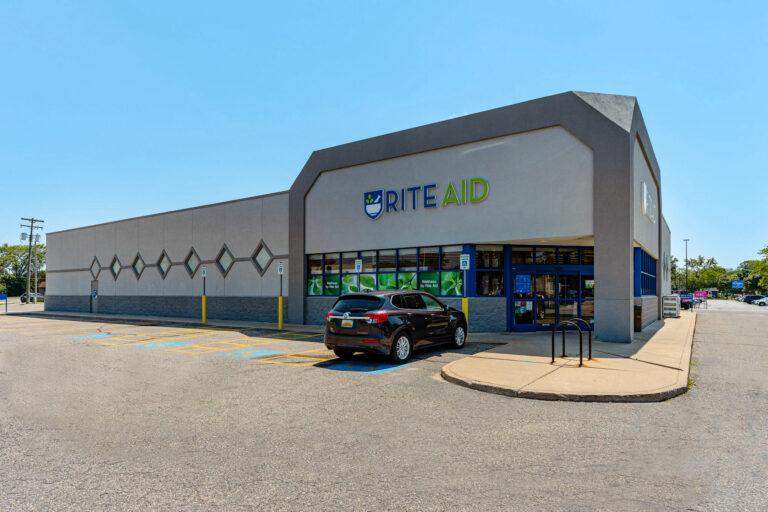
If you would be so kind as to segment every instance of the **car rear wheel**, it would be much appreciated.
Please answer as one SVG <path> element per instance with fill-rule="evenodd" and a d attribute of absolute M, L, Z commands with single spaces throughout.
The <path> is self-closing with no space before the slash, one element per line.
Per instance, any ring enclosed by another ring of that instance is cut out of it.
<path fill-rule="evenodd" d="M 412 345 L 409 336 L 405 333 L 401 333 L 396 336 L 391 348 L 390 357 L 391 360 L 396 363 L 404 363 L 410 358 L 412 350 Z"/>
<path fill-rule="evenodd" d="M 466 342 L 466 331 L 464 325 L 458 324 L 454 330 L 453 335 L 452 344 L 454 348 L 463 348 Z"/>
<path fill-rule="evenodd" d="M 338 358 L 346 360 L 346 359 L 350 359 L 354 356 L 354 351 L 349 349 L 338 348 L 334 348 L 333 351 L 334 353 Z"/>

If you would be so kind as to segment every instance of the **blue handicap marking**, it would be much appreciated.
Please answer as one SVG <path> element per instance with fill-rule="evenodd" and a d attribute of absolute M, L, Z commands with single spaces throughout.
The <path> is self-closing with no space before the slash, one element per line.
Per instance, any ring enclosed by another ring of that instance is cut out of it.
<path fill-rule="evenodd" d="M 80 335 L 71 335 L 65 336 L 65 339 L 76 341 L 81 341 L 91 339 L 100 339 L 112 337 L 114 335 L 107 333 L 96 333 L 98 334 Z"/>
<path fill-rule="evenodd" d="M 282 354 L 282 352 L 272 350 L 248 348 L 244 348 L 231 351 L 216 353 L 218 357 L 234 358 L 245 359 L 250 359 Z"/>
<path fill-rule="evenodd" d="M 407 364 L 381 363 L 374 361 L 338 361 L 327 365 L 323 365 L 324 368 L 339 371 L 355 372 L 376 375 L 390 373 L 406 368 L 411 365 Z"/>
<path fill-rule="evenodd" d="M 136 344 L 135 346 L 139 348 L 146 348 L 155 349 L 170 348 L 181 347 L 186 346 L 192 343 L 188 341 L 161 341 L 159 342 L 155 342 L 143 344 Z"/>

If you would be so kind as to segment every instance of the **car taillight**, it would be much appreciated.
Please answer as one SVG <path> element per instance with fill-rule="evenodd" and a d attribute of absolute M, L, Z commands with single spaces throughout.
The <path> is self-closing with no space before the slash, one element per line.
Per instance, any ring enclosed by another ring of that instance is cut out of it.
<path fill-rule="evenodd" d="M 331 316 L 333 315 L 333 311 L 330 311 L 326 313 L 325 317 L 326 321 L 330 320 Z"/>
<path fill-rule="evenodd" d="M 378 312 L 369 313 L 365 315 L 369 324 L 378 324 L 385 323 L 388 319 L 388 312 L 384 311 L 376 311 Z"/>

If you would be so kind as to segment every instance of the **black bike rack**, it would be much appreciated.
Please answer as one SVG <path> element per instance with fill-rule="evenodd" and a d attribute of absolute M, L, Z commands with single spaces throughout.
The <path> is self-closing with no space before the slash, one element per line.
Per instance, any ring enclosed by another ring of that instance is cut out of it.
<path fill-rule="evenodd" d="M 566 327 L 574 327 L 579 332 L 579 367 L 583 366 L 583 331 L 577 322 L 580 322 L 586 326 L 589 336 L 588 359 L 592 360 L 592 332 L 590 324 L 580 318 L 573 318 L 575 319 L 565 320 L 560 322 L 553 327 L 551 337 L 551 364 L 554 364 L 555 360 L 555 333 L 560 329 L 562 333 L 562 357 L 566 357 L 565 343 Z"/>

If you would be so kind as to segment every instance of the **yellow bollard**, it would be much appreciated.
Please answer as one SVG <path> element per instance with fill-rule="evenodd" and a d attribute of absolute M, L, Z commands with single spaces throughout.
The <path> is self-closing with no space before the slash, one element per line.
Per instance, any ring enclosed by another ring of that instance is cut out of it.
<path fill-rule="evenodd" d="M 207 323 L 207 299 L 206 295 L 202 295 L 202 323 L 205 324 Z"/>
<path fill-rule="evenodd" d="M 283 329 L 283 297 L 281 294 L 278 298 L 278 329 Z"/>
<path fill-rule="evenodd" d="M 468 326 L 469 322 L 468 301 L 468 297 L 463 297 L 462 300 L 462 310 L 465 316 Z"/>

